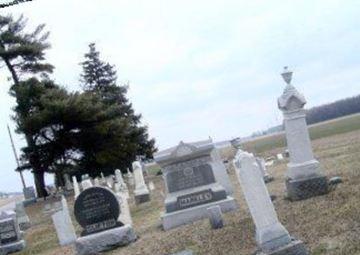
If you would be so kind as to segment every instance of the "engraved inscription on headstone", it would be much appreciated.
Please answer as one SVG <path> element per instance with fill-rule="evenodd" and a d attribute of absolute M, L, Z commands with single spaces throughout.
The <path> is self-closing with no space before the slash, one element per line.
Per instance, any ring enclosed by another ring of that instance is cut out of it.
<path fill-rule="evenodd" d="M 107 229 L 118 227 L 124 225 L 122 223 L 117 221 L 120 213 L 120 209 L 119 204 L 116 197 L 112 192 L 107 189 L 100 187 L 92 187 L 83 191 L 78 197 L 75 202 L 74 210 L 76 219 L 80 225 L 84 228 L 82 235 L 87 235 L 106 230 Z"/>
<path fill-rule="evenodd" d="M 210 190 L 206 190 L 181 196 L 178 197 L 177 200 L 179 208 L 184 209 L 198 205 L 204 204 L 209 202 L 213 200 L 213 194 L 211 190 L 209 189 Z"/>
<path fill-rule="evenodd" d="M 15 226 L 15 221 L 12 219 L 8 219 L 10 220 L 5 220 L 1 222 L 0 223 L 0 244 L 5 244 L 14 242 L 18 239 Z"/>
<path fill-rule="evenodd" d="M 170 193 L 191 188 L 205 185 L 215 183 L 215 178 L 211 166 L 208 164 L 203 164 L 205 165 L 195 166 L 196 167 L 189 166 L 182 169 L 170 172 L 166 176 L 166 180 L 168 188 Z"/>

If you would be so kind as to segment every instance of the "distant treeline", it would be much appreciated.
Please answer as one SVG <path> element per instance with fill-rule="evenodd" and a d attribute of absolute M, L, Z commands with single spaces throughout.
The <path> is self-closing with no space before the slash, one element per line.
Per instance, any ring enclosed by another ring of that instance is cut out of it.
<path fill-rule="evenodd" d="M 353 114 L 360 113 L 360 95 L 340 100 L 327 104 L 311 108 L 312 109 L 307 110 L 306 115 L 307 124 L 309 125 L 341 117 Z M 270 128 L 266 130 L 253 133 L 251 137 L 255 137 L 274 133 L 285 130 L 284 129 L 283 125 L 279 125 Z"/>
<path fill-rule="evenodd" d="M 360 113 L 360 95 L 353 97 L 344 99 L 327 104 L 312 108 L 307 111 L 306 119 L 308 124 L 312 124 L 329 120 L 357 113 Z"/>

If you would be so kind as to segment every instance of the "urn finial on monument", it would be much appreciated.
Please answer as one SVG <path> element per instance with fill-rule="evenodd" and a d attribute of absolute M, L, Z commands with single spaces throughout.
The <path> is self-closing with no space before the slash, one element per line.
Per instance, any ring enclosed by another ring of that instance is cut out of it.
<path fill-rule="evenodd" d="M 283 113 L 286 138 L 290 159 L 288 165 L 288 170 L 286 175 L 287 179 L 286 184 L 288 196 L 290 200 L 299 200 L 308 198 L 314 196 L 325 194 L 328 192 L 328 185 L 326 177 L 323 174 L 319 163 L 314 157 L 308 129 L 306 121 L 306 113 L 304 109 L 306 102 L 305 97 L 291 84 L 293 72 L 288 70 L 285 66 L 284 71 L 281 75 L 284 80 L 287 84 L 283 93 L 278 100 L 278 107 Z"/>
<path fill-rule="evenodd" d="M 293 74 L 293 71 L 290 71 L 286 65 L 284 69 L 283 73 L 281 73 L 282 78 L 283 78 L 287 85 L 282 95 L 279 97 L 278 102 L 278 106 L 280 110 L 286 112 L 290 111 L 294 111 L 302 109 L 306 103 L 305 97 L 300 93 L 297 90 L 291 83 Z"/>
<path fill-rule="evenodd" d="M 285 66 L 282 74 L 281 74 L 284 80 L 287 84 L 291 84 L 292 76 L 293 72 L 288 70 L 288 66 Z"/>

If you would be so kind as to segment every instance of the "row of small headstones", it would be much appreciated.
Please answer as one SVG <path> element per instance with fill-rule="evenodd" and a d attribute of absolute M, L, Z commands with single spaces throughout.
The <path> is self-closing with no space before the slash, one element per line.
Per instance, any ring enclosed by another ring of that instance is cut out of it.
<path fill-rule="evenodd" d="M 77 222 L 84 228 L 80 236 L 84 236 L 104 231 L 111 228 L 121 226 L 132 226 L 132 222 L 128 203 L 129 195 L 129 190 L 120 170 L 116 170 L 114 174 L 107 177 L 103 176 L 92 179 L 87 175 L 83 175 L 80 185 L 77 182 L 76 178 L 73 178 L 72 188 L 74 189 L 75 199 L 74 212 Z M 78 243 L 80 238 L 77 238 L 74 229 L 65 197 L 63 196 L 61 200 L 61 204 L 62 210 L 57 211 L 52 217 L 60 244 L 62 246 L 74 243 Z M 138 162 L 134 162 L 133 167 L 135 178 L 129 171 L 126 175 L 129 185 L 135 186 L 135 191 L 144 183 L 143 174 L 144 170 Z M 104 200 L 95 201 L 95 207 L 90 209 L 95 210 L 98 216 L 94 218 L 101 218 L 102 222 L 91 222 L 86 214 L 89 209 L 89 200 L 93 196 L 102 196 Z M 151 191 L 156 188 L 151 181 L 148 186 Z M 104 214 L 95 208 L 97 207 L 101 208 L 105 206 Z M 77 252 L 82 255 L 82 250 Z M 138 174 L 135 174 L 136 170 Z M 108 202 L 111 204 L 106 204 Z"/>

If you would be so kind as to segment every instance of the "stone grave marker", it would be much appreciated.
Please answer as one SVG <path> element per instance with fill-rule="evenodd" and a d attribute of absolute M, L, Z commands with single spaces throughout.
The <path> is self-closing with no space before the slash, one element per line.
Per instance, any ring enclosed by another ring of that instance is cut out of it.
<path fill-rule="evenodd" d="M 78 223 L 82 226 L 83 230 L 80 238 L 78 238 L 75 244 L 78 255 L 95 254 L 120 246 L 123 246 L 135 241 L 137 237 L 136 236 L 131 225 L 125 225 L 121 222 L 118 219 L 121 212 L 118 200 L 115 194 L 110 189 L 99 187 L 92 187 L 81 192 L 75 202 L 74 209 L 75 217 Z"/>
<path fill-rule="evenodd" d="M 34 187 L 30 186 L 31 187 L 27 187 L 23 188 L 23 192 L 24 196 L 25 199 L 23 203 L 25 207 L 32 204 L 36 203 L 37 200 Z"/>
<path fill-rule="evenodd" d="M 264 159 L 265 158 L 262 158 L 256 157 L 256 161 L 258 164 L 260 169 L 263 176 L 263 178 L 266 184 L 267 183 L 273 181 L 274 178 L 272 176 L 271 177 L 267 171 L 266 167 L 266 163 Z"/>
<path fill-rule="evenodd" d="M 79 184 L 78 184 L 76 176 L 73 176 L 72 178 L 73 182 L 74 192 L 75 200 L 80 193 L 80 191 Z"/>
<path fill-rule="evenodd" d="M 207 209 L 209 217 L 209 221 L 212 228 L 213 229 L 218 229 L 223 228 L 224 225 L 223 220 L 221 209 L 221 208 L 218 204 L 217 206 L 213 206 L 208 208 Z"/>
<path fill-rule="evenodd" d="M 219 205 L 222 211 L 226 212 L 237 209 L 238 206 L 234 198 L 228 195 L 224 186 L 216 178 L 215 171 L 219 170 L 216 164 L 213 164 L 215 159 L 211 157 L 214 147 L 212 140 L 207 143 L 200 143 L 197 145 L 180 142 L 178 146 L 169 150 L 159 153 L 155 155 L 155 160 L 162 168 L 167 193 L 165 201 L 165 213 L 161 215 L 163 228 L 166 230 L 196 221 L 208 217 L 207 208 L 212 206 Z"/>
<path fill-rule="evenodd" d="M 322 172 L 319 162 L 314 158 L 306 120 L 306 112 L 304 108 L 306 101 L 304 96 L 298 92 L 296 88 L 291 84 L 292 72 L 287 70 L 287 66 L 282 74 L 282 75 L 287 85 L 282 95 L 278 100 L 278 107 L 283 112 L 287 146 L 289 152 L 290 160 L 288 164 L 288 170 L 286 176 L 286 186 L 288 198 L 291 200 L 300 200 L 319 195 L 325 194 L 329 192 L 328 182 L 327 178 Z"/>
<path fill-rule="evenodd" d="M 16 215 L 20 230 L 24 230 L 23 231 L 31 227 L 31 224 L 28 216 L 25 211 L 24 207 L 23 202 L 17 202 L 15 206 L 15 209 Z"/>
<path fill-rule="evenodd" d="M 143 172 L 140 162 L 136 161 L 132 164 L 133 169 L 135 184 L 135 188 L 134 192 L 135 200 L 136 204 L 139 204 L 144 203 L 150 201 L 150 194 L 148 189 L 145 183 Z"/>
<path fill-rule="evenodd" d="M 62 196 L 61 202 L 62 206 L 62 210 L 59 211 L 52 215 L 52 219 L 56 230 L 58 239 L 61 246 L 64 246 L 72 244 L 76 241 L 76 236 L 74 228 L 69 212 L 67 202 L 64 196 Z"/>
<path fill-rule="evenodd" d="M 74 189 L 72 183 L 71 183 L 69 174 L 64 174 L 65 186 L 65 190 L 68 191 L 72 191 Z"/>
<path fill-rule="evenodd" d="M 234 160 L 235 169 L 247 204 L 256 227 L 256 242 L 261 251 L 256 254 L 262 255 L 283 255 L 287 254 L 306 255 L 308 254 L 304 245 L 301 241 L 293 240 L 284 226 L 280 223 L 264 182 L 262 178 L 262 174 L 258 164 L 256 162 L 255 158 L 252 154 L 238 150 Z"/>
<path fill-rule="evenodd" d="M 25 248 L 26 244 L 24 240 L 22 239 L 22 235 L 20 231 L 18 223 L 16 219 L 16 215 L 14 212 L 10 211 L 3 211 L 0 215 L 0 254 L 7 254 L 16 252 L 21 250 Z"/>

